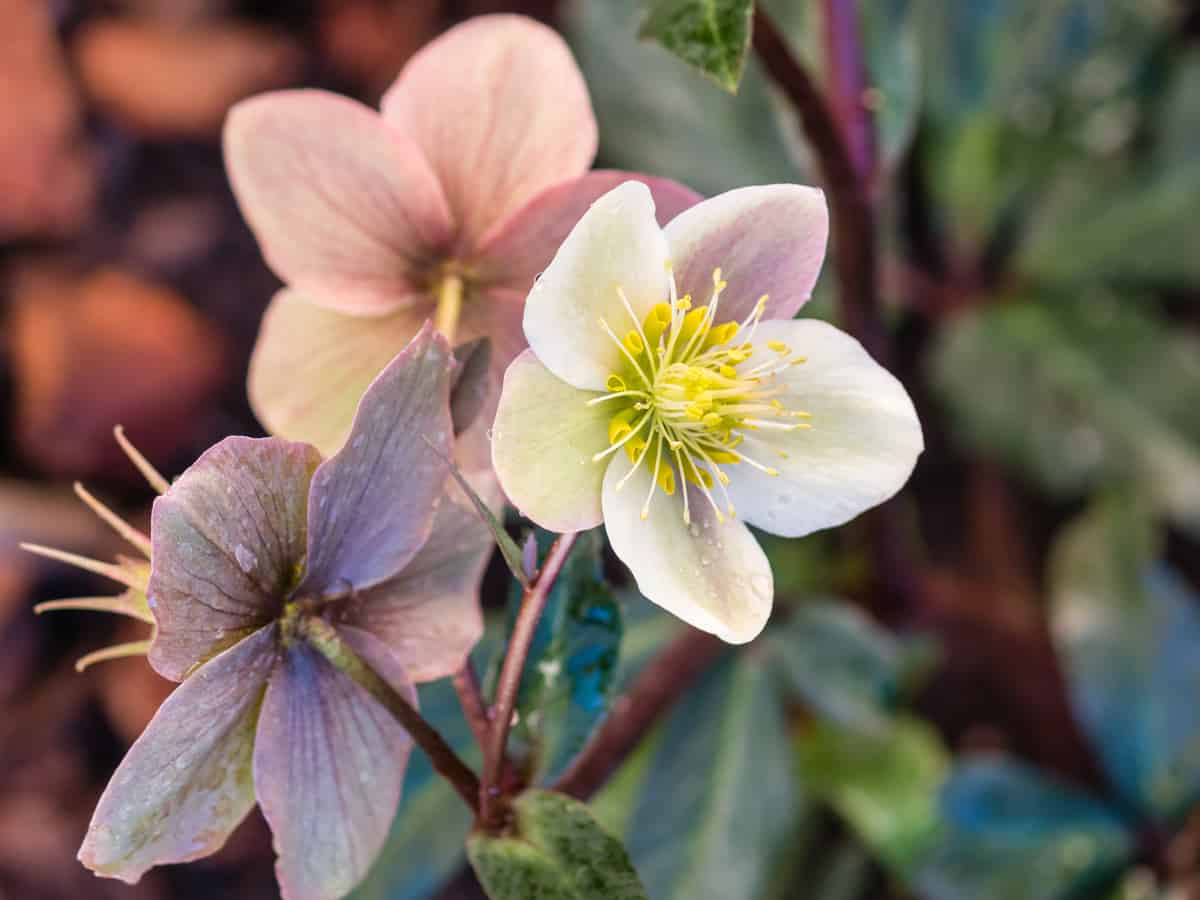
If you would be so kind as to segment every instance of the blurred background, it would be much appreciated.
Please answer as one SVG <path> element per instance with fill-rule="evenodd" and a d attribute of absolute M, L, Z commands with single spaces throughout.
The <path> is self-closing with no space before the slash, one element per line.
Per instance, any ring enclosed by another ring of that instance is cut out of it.
<path fill-rule="evenodd" d="M 711 673 L 597 801 L 602 819 L 624 835 L 654 900 L 925 898 L 929 900 L 1183 900 L 1200 897 L 1200 527 L 1200 7 L 1175 0 L 863 0 L 862 25 L 883 165 L 876 191 L 894 369 L 915 397 L 929 447 L 896 507 L 886 548 L 862 525 L 799 541 L 769 540 L 782 609 L 770 634 Z M 0 0 L 0 899 L 276 897 L 269 835 L 256 813 L 215 858 L 151 873 L 136 887 L 95 879 L 73 860 L 99 790 L 170 688 L 138 657 L 72 670 L 82 653 L 145 636 L 146 627 L 81 612 L 34 617 L 35 601 L 113 592 L 107 581 L 17 551 L 21 539 L 111 560 L 118 541 L 71 492 L 77 479 L 144 529 L 153 495 L 111 438 L 116 423 L 163 472 L 173 476 L 225 434 L 262 434 L 245 401 L 245 370 L 262 311 L 276 286 L 238 214 L 224 176 L 218 136 L 227 107 L 253 92 L 309 84 L 375 102 L 413 51 L 458 19 L 504 9 L 540 17 L 565 32 L 587 76 L 602 133 L 599 164 L 672 176 L 707 194 L 750 183 L 818 180 L 795 119 L 752 62 L 738 97 L 724 94 L 656 46 L 638 42 L 635 0 Z M 479 896 L 459 864 L 463 822 L 416 764 L 392 846 L 360 896 L 401 900 Z M 799 56 L 821 69 L 815 1 L 767 2 Z M 631 596 L 621 672 L 632 669 L 670 630 Z M 837 320 L 835 282 L 828 268 L 808 313 Z M 436 690 L 423 699 L 432 716 L 448 702 Z"/>

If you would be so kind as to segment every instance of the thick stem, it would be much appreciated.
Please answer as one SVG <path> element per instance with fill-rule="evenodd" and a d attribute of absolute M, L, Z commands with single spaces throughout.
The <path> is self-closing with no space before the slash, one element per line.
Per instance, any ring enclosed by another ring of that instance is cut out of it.
<path fill-rule="evenodd" d="M 529 589 L 524 593 L 498 679 L 493 718 L 485 752 L 481 819 L 486 827 L 497 827 L 499 812 L 497 805 L 501 793 L 500 780 L 503 773 L 508 735 L 524 668 L 536 627 L 546 603 L 549 593 L 563 566 L 577 537 L 576 532 L 559 535 L 550 549 L 539 573 Z"/>
<path fill-rule="evenodd" d="M 628 691 L 614 703 L 609 715 L 585 748 L 555 785 L 553 789 L 586 800 L 605 783 L 660 718 L 720 656 L 726 645 L 709 634 L 689 629 L 660 652 L 639 674 Z"/>
<path fill-rule="evenodd" d="M 435 769 L 451 783 L 473 812 L 478 813 L 480 790 L 478 777 L 461 759 L 444 739 L 418 712 L 412 705 L 347 645 L 334 627 L 323 619 L 306 615 L 299 627 L 305 639 L 332 664 L 364 688 L 390 712 L 430 759 Z"/>
<path fill-rule="evenodd" d="M 483 748 L 487 746 L 490 730 L 491 720 L 481 692 L 479 681 L 473 665 L 469 658 L 453 677 L 453 684 L 459 699 L 463 713 L 479 746 Z"/>
<path fill-rule="evenodd" d="M 440 333 L 444 335 L 448 342 L 453 345 L 462 308 L 463 300 L 463 282 L 460 276 L 448 273 L 441 281 L 437 289 L 437 304 L 435 316 L 435 326 Z"/>

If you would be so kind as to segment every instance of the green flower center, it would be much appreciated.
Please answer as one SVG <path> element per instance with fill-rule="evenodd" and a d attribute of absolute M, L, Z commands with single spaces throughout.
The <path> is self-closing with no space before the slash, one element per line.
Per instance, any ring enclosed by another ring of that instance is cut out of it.
<path fill-rule="evenodd" d="M 810 413 L 785 408 L 780 396 L 785 390 L 775 377 L 787 368 L 805 362 L 785 344 L 774 340 L 756 350 L 751 340 L 769 299 L 764 294 L 744 321 L 716 323 L 720 295 L 726 287 L 719 268 L 713 271 L 711 297 L 706 306 L 693 308 L 690 294 L 679 298 L 672 275 L 670 303 L 659 303 L 639 322 L 622 287 L 615 288 L 633 326 L 621 337 L 601 318 L 600 325 L 621 350 L 623 365 L 606 379 L 608 393 L 589 401 L 589 405 L 610 404 L 614 412 L 608 426 L 609 448 L 593 457 L 598 462 L 623 448 L 634 466 L 616 487 L 620 489 L 643 464 L 651 472 L 651 485 L 640 515 L 646 519 L 657 487 L 669 496 L 674 494 L 680 477 L 695 486 L 712 506 L 719 523 L 737 514 L 726 489 L 730 479 L 722 467 L 744 463 L 774 476 L 779 470 L 747 456 L 741 448 L 747 431 L 808 429 Z M 683 491 L 684 522 L 691 522 L 688 491 Z M 723 496 L 719 503 L 714 488 Z"/>

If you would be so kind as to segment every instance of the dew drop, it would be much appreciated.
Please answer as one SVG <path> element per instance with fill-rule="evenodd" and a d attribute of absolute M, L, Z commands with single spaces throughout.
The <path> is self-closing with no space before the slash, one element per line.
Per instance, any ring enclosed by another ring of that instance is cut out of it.
<path fill-rule="evenodd" d="M 253 551 L 241 544 L 237 544 L 234 550 L 234 555 L 238 564 L 243 571 L 248 574 L 253 570 L 257 563 L 257 558 Z"/>

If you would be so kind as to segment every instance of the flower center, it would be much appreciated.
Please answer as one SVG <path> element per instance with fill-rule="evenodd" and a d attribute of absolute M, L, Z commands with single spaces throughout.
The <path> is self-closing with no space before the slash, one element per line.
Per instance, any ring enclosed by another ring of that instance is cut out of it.
<path fill-rule="evenodd" d="M 781 342 L 769 341 L 765 353 L 751 343 L 768 297 L 761 297 L 745 321 L 716 323 L 720 295 L 726 287 L 719 268 L 713 271 L 711 296 L 706 306 L 693 308 L 691 295 L 679 297 L 672 273 L 669 303 L 656 304 L 643 320 L 639 320 L 620 285 L 616 289 L 632 325 L 621 338 L 603 318 L 599 324 L 622 351 L 622 366 L 607 378 L 607 394 L 588 401 L 590 405 L 610 403 L 615 411 L 608 425 L 609 448 L 592 458 L 598 462 L 623 448 L 634 466 L 616 487 L 620 489 L 643 464 L 651 473 L 651 485 L 640 515 L 646 520 L 656 489 L 673 496 L 680 477 L 695 486 L 711 505 L 719 522 L 737 514 L 726 489 L 730 479 L 722 467 L 744 463 L 774 476 L 779 470 L 747 456 L 741 449 L 747 431 L 809 429 L 810 413 L 786 408 L 780 398 L 785 388 L 775 377 L 787 368 L 806 361 Z M 684 522 L 691 523 L 688 490 L 682 490 Z M 723 495 L 720 503 L 714 495 L 714 487 Z"/>

